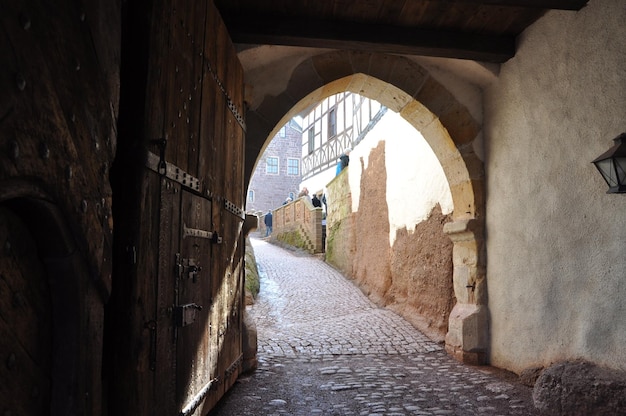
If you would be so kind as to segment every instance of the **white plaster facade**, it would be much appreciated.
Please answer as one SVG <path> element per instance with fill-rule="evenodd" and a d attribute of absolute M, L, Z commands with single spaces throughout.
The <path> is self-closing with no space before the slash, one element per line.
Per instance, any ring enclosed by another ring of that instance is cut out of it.
<path fill-rule="evenodd" d="M 413 230 L 417 224 L 427 219 L 433 208 L 439 204 L 444 215 L 451 213 L 453 209 L 452 198 L 445 174 L 437 158 L 420 133 L 396 112 L 388 111 L 376 125 L 352 151 L 350 157 L 349 181 L 352 198 L 352 211 L 357 212 L 359 208 L 361 174 L 362 176 L 361 159 L 366 170 L 370 151 L 381 141 L 385 141 L 385 157 L 387 173 L 386 190 L 386 199 L 389 215 L 389 244 L 393 247 L 397 231 L 402 229 Z M 306 187 L 313 192 L 322 189 L 336 176 L 336 168 L 332 167 L 302 182 L 300 188 Z"/>
<path fill-rule="evenodd" d="M 613 138 L 626 129 L 626 5 L 622 0 L 592 0 L 579 12 L 550 12 L 524 32 L 518 40 L 518 53 L 502 66 L 497 80 L 484 92 L 487 189 L 487 275 L 490 318 L 490 360 L 492 364 L 517 371 L 533 365 L 547 365 L 558 360 L 580 358 L 615 368 L 626 369 L 626 219 L 626 198 L 622 195 L 607 195 L 604 181 L 590 162 L 610 147 Z"/>
<path fill-rule="evenodd" d="M 357 212 L 359 207 L 361 175 L 362 173 L 360 159 L 367 170 L 370 151 L 381 141 L 385 141 L 385 163 L 387 175 L 386 188 L 386 201 L 389 214 L 389 242 L 392 247 L 396 237 L 396 231 L 401 229 L 414 230 L 415 225 L 427 219 L 434 206 L 440 204 L 443 215 L 451 213 L 453 209 L 452 196 L 442 167 L 432 150 L 418 131 L 397 113 L 389 111 L 359 145 L 352 152 L 349 172 L 349 180 L 352 197 L 352 211 Z"/>

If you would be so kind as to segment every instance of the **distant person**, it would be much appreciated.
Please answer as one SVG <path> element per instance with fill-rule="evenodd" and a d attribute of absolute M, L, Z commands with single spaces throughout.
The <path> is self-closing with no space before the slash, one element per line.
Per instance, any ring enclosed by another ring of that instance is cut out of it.
<path fill-rule="evenodd" d="M 337 169 L 336 173 L 337 175 L 344 169 L 349 165 L 349 155 L 351 151 L 350 149 L 346 149 L 339 157 L 339 161 L 337 165 Z"/>
<path fill-rule="evenodd" d="M 305 196 L 308 196 L 309 194 L 309 192 L 307 188 L 305 186 L 300 192 L 298 195 L 298 198 Z"/>
<path fill-rule="evenodd" d="M 312 199 L 311 201 L 314 207 L 320 207 L 321 209 L 322 203 L 318 197 L 317 194 L 313 194 Z"/>
<path fill-rule="evenodd" d="M 292 200 L 292 198 L 291 197 L 287 197 L 285 201 L 284 201 L 282 205 L 285 205 L 291 202 Z"/>
<path fill-rule="evenodd" d="M 264 236 L 268 237 L 271 235 L 272 231 L 272 221 L 273 219 L 271 211 L 267 211 L 269 212 L 265 215 L 264 221 L 266 228 L 266 235 Z"/>

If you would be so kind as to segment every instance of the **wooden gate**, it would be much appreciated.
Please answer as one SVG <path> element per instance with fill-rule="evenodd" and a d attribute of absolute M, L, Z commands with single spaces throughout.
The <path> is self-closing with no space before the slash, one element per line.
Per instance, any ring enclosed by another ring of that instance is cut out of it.
<path fill-rule="evenodd" d="M 132 50 L 123 57 L 122 88 L 118 158 L 114 171 L 114 195 L 119 205 L 115 212 L 117 265 L 108 321 L 110 330 L 106 356 L 113 372 L 108 377 L 109 411 L 115 414 L 168 415 L 205 415 L 232 385 L 242 369 L 242 330 L 244 237 L 242 231 L 244 216 L 243 162 L 245 123 L 243 116 L 243 72 L 225 27 L 212 1 L 165 0 L 151 3 L 151 16 L 147 24 L 141 5 L 129 4 L 125 24 L 131 26 L 126 43 Z M 132 45 L 141 46 L 147 40 L 150 46 L 145 50 L 134 50 Z"/>

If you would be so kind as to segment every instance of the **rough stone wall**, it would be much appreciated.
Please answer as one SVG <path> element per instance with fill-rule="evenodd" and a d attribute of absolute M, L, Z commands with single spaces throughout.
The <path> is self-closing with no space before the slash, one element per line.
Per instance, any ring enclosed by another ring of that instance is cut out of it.
<path fill-rule="evenodd" d="M 404 317 L 432 339 L 443 341 L 447 330 L 449 315 L 456 301 L 453 291 L 452 241 L 443 232 L 443 225 L 450 221 L 450 216 L 442 214 L 438 204 L 432 211 L 429 219 L 416 225 L 414 230 L 403 229 L 397 232 L 395 242 L 391 250 L 390 263 L 392 278 L 391 286 L 385 296 L 386 305 Z"/>
<path fill-rule="evenodd" d="M 116 128 L 119 100 L 120 10 L 113 2 L 95 1 L 80 7 L 73 1 L 59 1 L 52 5 L 36 0 L 2 3 L 4 41 L 0 41 L 0 52 L 3 56 L 0 80 L 0 147 L 5 150 L 0 153 L 0 180 L 16 179 L 42 188 L 59 208 L 75 234 L 79 247 L 106 298 L 111 282 L 112 206 L 109 172 L 117 144 Z"/>
<path fill-rule="evenodd" d="M 341 175 L 328 185 L 330 199 L 329 203 L 327 261 L 355 280 L 356 284 L 374 301 L 395 311 L 433 339 L 443 342 L 447 329 L 448 317 L 455 303 L 452 279 L 452 242 L 443 232 L 443 225 L 451 219 L 448 215 L 442 215 L 439 206 L 435 207 L 428 219 L 416 225 L 413 230 L 402 229 L 397 234 L 393 247 L 389 247 L 389 230 L 388 209 L 386 201 L 386 183 L 385 142 L 381 142 L 370 152 L 368 167 L 362 171 L 359 210 L 353 213 L 344 208 L 351 205 L 346 179 L 342 187 Z M 354 160 L 350 164 L 359 163 L 363 164 L 363 160 Z"/>
<path fill-rule="evenodd" d="M 381 142 L 370 154 L 368 168 L 363 170 L 361 178 L 361 187 L 359 209 L 355 216 L 355 255 L 353 259 L 353 277 L 361 287 L 375 302 L 384 304 L 383 299 L 391 284 L 392 279 L 389 261 L 390 255 L 390 249 L 388 241 L 389 230 L 388 211 L 386 200 L 386 189 L 385 142 Z M 364 163 L 362 159 L 351 161 L 351 164 L 360 163 L 363 168 Z"/>
<path fill-rule="evenodd" d="M 355 245 L 353 240 L 355 235 L 353 230 L 354 226 L 354 217 L 351 212 L 352 198 L 348 178 L 348 170 L 344 169 L 343 171 L 327 184 L 327 204 L 328 208 L 326 222 L 327 229 L 326 248 L 326 261 L 342 272 L 347 276 L 352 276 L 352 260 L 354 255 Z"/>
<path fill-rule="evenodd" d="M 294 201 L 280 207 L 273 211 L 273 231 L 270 238 L 274 242 L 278 241 L 287 245 L 300 248 L 311 253 L 319 253 L 323 252 L 322 241 L 322 209 L 318 207 L 314 207 L 307 197 L 301 197 Z"/>
<path fill-rule="evenodd" d="M 0 356 L 18 355 L 15 374 L 3 372 L 3 386 L 0 398 L 4 414 L 40 414 L 36 407 L 48 414 L 82 414 L 99 415 L 103 406 L 102 381 L 102 356 L 104 305 L 110 295 L 113 235 L 112 198 L 109 175 L 117 143 L 117 122 L 120 95 L 121 13 L 120 2 L 97 0 L 91 2 L 23 0 L 18 2 L 0 0 L 0 54 L 2 61 L 0 68 L 0 202 L 4 217 L 10 213 L 29 226 L 18 234 L 37 243 L 37 250 L 27 251 L 32 260 L 20 256 L 22 244 L 2 238 L 3 257 L 22 259 L 31 267 L 43 265 L 42 278 L 25 274 L 27 284 L 40 284 L 36 289 L 22 288 L 28 293 L 17 303 L 20 287 L 7 285 L 3 276 L 0 331 L 5 339 L 0 344 Z M 9 277 L 21 274 L 19 266 L 1 272 Z M 38 334 L 50 334 L 50 343 L 42 342 Z M 33 356 L 27 359 L 29 345 L 33 345 Z M 13 305 L 5 302 L 13 297 Z M 37 363 L 39 357 L 48 357 Z"/>

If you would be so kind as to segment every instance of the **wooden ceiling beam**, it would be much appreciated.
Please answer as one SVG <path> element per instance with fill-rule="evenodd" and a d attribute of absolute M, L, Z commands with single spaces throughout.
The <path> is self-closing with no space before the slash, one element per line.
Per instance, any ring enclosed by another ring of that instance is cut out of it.
<path fill-rule="evenodd" d="M 353 50 L 410 55 L 432 56 L 465 59 L 487 62 L 503 63 L 515 55 L 515 40 L 511 37 L 489 36 L 434 30 L 427 30 L 395 26 L 374 25 L 330 20 L 320 21 L 291 19 L 280 19 L 264 16 L 224 16 L 230 36 L 235 44 L 261 44 Z"/>
<path fill-rule="evenodd" d="M 581 10 L 588 2 L 588 0 L 429 0 L 432 1 L 438 1 L 450 3 L 456 2 L 457 3 L 470 3 L 482 5 L 530 8 L 565 10 Z"/>

